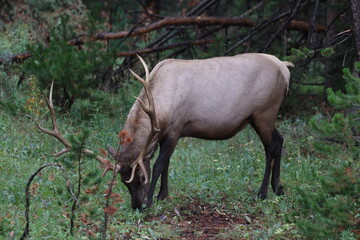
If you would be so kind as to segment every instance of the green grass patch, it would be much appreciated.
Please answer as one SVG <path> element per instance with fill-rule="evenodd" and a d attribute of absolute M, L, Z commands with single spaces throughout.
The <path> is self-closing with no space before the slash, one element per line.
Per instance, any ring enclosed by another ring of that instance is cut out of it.
<path fill-rule="evenodd" d="M 300 120 L 292 121 L 279 122 L 279 131 L 284 135 L 285 141 L 281 166 L 281 178 L 285 188 L 285 196 L 276 197 L 269 188 L 269 198 L 263 201 L 255 199 L 261 183 L 265 165 L 263 146 L 252 128 L 247 128 L 235 137 L 226 141 L 207 141 L 189 138 L 181 139 L 171 159 L 169 174 L 169 183 L 170 197 L 163 201 L 154 203 L 152 207 L 140 213 L 131 209 L 129 193 L 120 180 L 113 192 L 119 193 L 123 202 L 116 203 L 117 211 L 110 218 L 108 233 L 109 238 L 122 239 L 190 239 L 198 238 L 215 239 L 300 239 L 305 238 L 294 223 L 286 220 L 298 207 L 296 199 L 300 196 L 296 189 L 301 186 L 316 189 L 320 184 L 320 179 L 328 172 L 330 168 L 350 159 L 349 154 L 340 152 L 335 156 L 326 157 L 315 152 L 311 146 L 313 139 L 305 122 Z M 103 219 L 104 193 L 111 178 L 110 174 L 101 179 L 99 164 L 93 159 L 85 158 L 82 164 L 84 174 L 79 207 L 76 211 L 75 234 L 72 238 L 69 234 L 70 222 L 69 217 L 72 200 L 66 186 L 66 180 L 61 171 L 55 168 L 48 168 L 35 178 L 31 188 L 30 227 L 30 239 L 96 239 L 100 238 Z M 0 239 L 19 239 L 25 226 L 25 186 L 30 176 L 44 163 L 70 161 L 69 156 L 55 158 L 50 154 L 60 150 L 62 146 L 54 139 L 38 131 L 33 120 L 27 117 L 14 117 L 1 110 L 0 124 Z M 90 135 L 86 141 L 89 148 L 95 150 L 111 145 L 116 146 L 117 142 L 116 134 L 122 127 L 122 122 L 116 118 L 110 118 L 105 115 L 98 114 L 86 121 L 81 121 L 66 117 L 59 118 L 58 122 L 62 132 L 67 136 L 77 134 L 80 129 L 87 129 Z M 66 176 L 73 185 L 77 182 L 76 163 L 73 168 L 67 168 Z M 44 119 L 39 122 L 46 127 L 51 123 Z"/>

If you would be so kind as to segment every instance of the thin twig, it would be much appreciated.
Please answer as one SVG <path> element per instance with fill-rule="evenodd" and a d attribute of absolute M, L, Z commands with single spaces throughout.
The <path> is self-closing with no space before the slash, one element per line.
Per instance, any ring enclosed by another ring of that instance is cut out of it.
<path fill-rule="evenodd" d="M 108 186 L 109 186 L 109 190 L 107 195 L 105 196 L 106 200 L 104 209 L 104 218 L 102 235 L 101 239 L 104 240 L 106 240 L 107 229 L 108 225 L 109 215 L 105 209 L 109 207 L 110 205 L 110 200 L 112 192 L 112 190 L 116 182 L 116 178 L 118 170 L 119 165 L 116 165 L 114 170 L 113 173 L 112 179 Z"/>
<path fill-rule="evenodd" d="M 301 85 L 317 86 L 323 86 L 324 84 L 324 82 L 312 83 L 308 83 L 300 82 L 296 80 L 292 79 L 291 81 L 294 83 Z"/>
<path fill-rule="evenodd" d="M 277 36 L 283 32 L 288 26 L 292 20 L 299 11 L 301 11 L 302 8 L 300 7 L 302 0 L 298 0 L 294 9 L 288 18 L 278 30 L 272 35 L 263 48 L 260 52 L 266 52 L 267 50 L 273 42 Z M 303 8 L 305 5 L 304 3 Z"/>
<path fill-rule="evenodd" d="M 25 190 L 25 195 L 26 199 L 25 206 L 25 217 L 26 223 L 24 231 L 20 239 L 23 240 L 28 238 L 29 237 L 30 227 L 29 213 L 30 209 L 30 186 L 33 180 L 44 168 L 49 167 L 57 167 L 61 169 L 65 176 L 65 169 L 59 164 L 57 163 L 50 163 L 42 166 L 34 173 L 32 174 L 27 183 Z M 72 191 L 71 188 L 69 188 L 71 193 L 72 195 Z M 66 178 L 67 181 L 67 178 L 65 177 Z"/>
<path fill-rule="evenodd" d="M 77 186 L 76 199 L 75 197 L 71 208 L 70 227 L 70 233 L 73 237 L 74 235 L 74 231 L 73 233 L 74 228 L 75 212 L 77 205 L 78 207 L 80 192 L 81 194 L 81 186 L 82 178 L 81 171 L 82 171 L 81 167 L 81 163 L 82 155 L 83 151 L 82 150 L 85 143 L 85 135 L 82 139 L 82 140 L 78 153 L 78 159 L 77 157 L 78 163 L 78 179 Z"/>
<path fill-rule="evenodd" d="M 312 14 L 310 20 L 310 25 L 308 33 L 308 38 L 307 40 L 310 47 L 311 44 L 311 40 L 314 32 L 315 34 L 316 32 L 316 22 L 318 11 L 319 4 L 320 0 L 316 0 L 315 5 L 313 9 Z M 316 38 L 316 35 L 315 36 Z"/>

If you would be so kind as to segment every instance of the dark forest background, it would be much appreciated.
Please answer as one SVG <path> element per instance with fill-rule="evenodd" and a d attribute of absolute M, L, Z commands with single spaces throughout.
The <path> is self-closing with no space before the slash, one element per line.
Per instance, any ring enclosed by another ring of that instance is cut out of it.
<path fill-rule="evenodd" d="M 334 0 L 282 1 L 221 1 L 217 0 L 169 1 L 164 0 L 154 1 L 46 1 L 3 1 L 1 5 L 0 15 L 2 30 L 8 34 L 2 47 L 1 64 L 28 59 L 22 71 L 36 75 L 42 90 L 54 79 L 59 77 L 63 93 L 57 93 L 57 102 L 64 108 L 70 108 L 76 98 L 80 98 L 85 94 L 80 90 L 74 90 L 71 86 L 99 89 L 109 92 L 117 92 L 129 76 L 128 69 L 137 63 L 136 53 L 144 56 L 151 67 L 164 58 L 180 58 L 189 59 L 231 55 L 248 52 L 263 52 L 276 55 L 281 59 L 292 61 L 296 66 L 292 71 L 292 83 L 290 97 L 287 103 L 287 112 L 294 112 L 294 105 L 297 112 L 310 109 L 326 101 L 325 88 L 344 89 L 345 82 L 341 79 L 344 66 L 353 70 L 355 61 L 359 58 L 358 49 L 359 10 L 356 2 Z M 46 64 L 54 65 L 55 72 L 51 74 L 39 73 L 48 67 Z M 68 68 L 81 68 L 81 73 L 74 74 L 73 70 Z M 34 63 L 41 54 L 42 58 L 36 67 Z M 62 49 L 68 54 L 58 53 L 58 49 Z M 67 62 L 66 57 L 71 58 L 73 62 Z M 21 76 L 19 84 L 26 78 Z M 14 40 L 18 35 L 23 38 Z M 74 46 L 72 49 L 64 45 Z"/>

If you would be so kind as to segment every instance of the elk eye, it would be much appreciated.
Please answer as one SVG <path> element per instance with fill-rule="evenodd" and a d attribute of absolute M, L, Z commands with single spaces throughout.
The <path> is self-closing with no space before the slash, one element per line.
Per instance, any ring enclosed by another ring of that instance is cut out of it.
<path fill-rule="evenodd" d="M 141 176 L 141 181 L 144 182 L 145 182 L 146 178 L 145 180 L 145 176 Z"/>

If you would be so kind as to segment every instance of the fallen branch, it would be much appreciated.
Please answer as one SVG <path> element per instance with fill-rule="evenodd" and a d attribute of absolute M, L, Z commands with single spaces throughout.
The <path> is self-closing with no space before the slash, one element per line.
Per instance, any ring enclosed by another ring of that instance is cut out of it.
<path fill-rule="evenodd" d="M 103 40 L 118 39 L 122 38 L 126 36 L 137 36 L 168 26 L 190 25 L 205 26 L 217 25 L 226 26 L 235 26 L 252 27 L 256 24 L 254 21 L 242 17 L 238 18 L 214 17 L 202 17 L 199 16 L 195 17 L 167 17 L 163 19 L 153 23 L 146 26 L 135 29 L 129 34 L 129 31 L 111 32 L 104 32 L 98 33 L 91 37 L 91 39 L 96 40 Z M 292 20 L 288 26 L 288 30 L 307 31 L 311 27 L 310 23 L 302 21 Z M 86 41 L 86 37 L 84 35 L 80 37 L 69 41 L 68 43 L 71 45 L 76 45 L 82 43 Z M 316 25 L 316 31 L 319 33 L 324 32 L 326 28 L 320 25 Z"/>
<path fill-rule="evenodd" d="M 303 21 L 293 20 L 289 23 L 287 30 L 302 31 L 308 31 L 311 27 L 311 23 Z M 325 31 L 326 29 L 326 27 L 322 25 L 318 24 L 314 25 L 315 30 L 317 33 L 321 33 Z"/>

